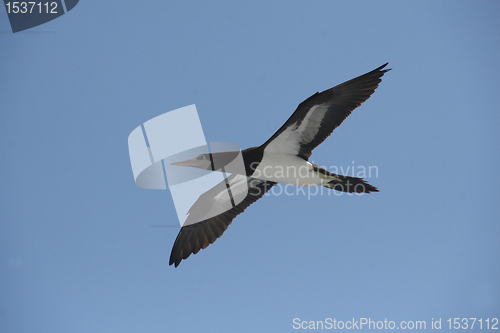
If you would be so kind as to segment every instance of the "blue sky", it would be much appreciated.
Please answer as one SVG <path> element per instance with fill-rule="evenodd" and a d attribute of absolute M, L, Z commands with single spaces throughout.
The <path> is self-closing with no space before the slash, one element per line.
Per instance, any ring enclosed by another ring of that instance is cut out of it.
<path fill-rule="evenodd" d="M 499 210 L 499 117 L 497 96 L 500 86 L 499 1 L 366 1 L 188 2 L 88 1 L 82 0 L 72 11 L 52 22 L 12 35 L 5 10 L 0 10 L 0 119 L 2 190 L 0 197 L 0 332 L 294 332 L 293 320 L 358 319 L 409 321 L 441 319 L 445 331 L 448 318 L 500 318 Z M 170 191 L 143 190 L 135 185 L 128 155 L 127 137 L 134 128 L 153 117 L 190 104 L 196 104 L 207 141 L 231 141 L 244 148 L 264 143 L 306 97 L 388 63 L 391 69 L 373 96 L 350 116 L 313 154 L 311 160 L 323 166 L 378 166 L 378 176 L 366 179 L 382 191 L 367 195 L 279 195 L 264 197 L 235 219 L 222 238 L 174 268 L 167 263 L 179 227 Z"/>

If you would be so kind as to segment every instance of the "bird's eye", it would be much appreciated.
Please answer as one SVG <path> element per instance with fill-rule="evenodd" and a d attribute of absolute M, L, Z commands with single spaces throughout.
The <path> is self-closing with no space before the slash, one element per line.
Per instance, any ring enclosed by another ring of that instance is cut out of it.
<path fill-rule="evenodd" d="M 205 159 L 204 155 L 199 155 L 197 158 L 197 160 L 204 160 Z"/>

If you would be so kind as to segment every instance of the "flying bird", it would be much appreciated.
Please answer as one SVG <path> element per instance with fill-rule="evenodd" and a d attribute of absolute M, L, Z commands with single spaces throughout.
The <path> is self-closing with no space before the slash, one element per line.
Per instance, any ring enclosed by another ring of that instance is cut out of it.
<path fill-rule="evenodd" d="M 372 95 L 380 82 L 382 76 L 391 69 L 385 69 L 387 63 L 372 71 L 324 91 L 315 93 L 300 104 L 283 126 L 262 145 L 241 151 L 245 171 L 241 173 L 233 173 L 223 181 L 201 195 L 189 210 L 186 222 L 179 232 L 172 249 L 169 264 L 177 267 L 181 261 L 207 247 L 220 237 L 236 217 L 278 183 L 289 184 L 300 186 L 321 186 L 340 191 L 351 193 L 363 193 L 378 192 L 378 189 L 359 178 L 334 174 L 308 161 L 313 149 L 323 142 L 352 112 Z M 202 154 L 186 161 L 171 163 L 175 165 L 193 167 L 210 170 L 220 170 L 237 156 L 238 152 L 223 152 Z M 232 195 L 226 195 L 229 188 Z"/>

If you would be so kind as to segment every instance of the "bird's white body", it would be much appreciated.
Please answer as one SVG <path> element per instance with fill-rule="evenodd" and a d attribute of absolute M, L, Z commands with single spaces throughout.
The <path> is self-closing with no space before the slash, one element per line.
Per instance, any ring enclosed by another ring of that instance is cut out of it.
<path fill-rule="evenodd" d="M 309 162 L 295 155 L 268 153 L 264 152 L 263 159 L 255 170 L 252 176 L 254 178 L 299 186 L 316 186 L 326 184 L 330 179 L 326 179 L 326 177 L 314 171 L 313 165 Z"/>

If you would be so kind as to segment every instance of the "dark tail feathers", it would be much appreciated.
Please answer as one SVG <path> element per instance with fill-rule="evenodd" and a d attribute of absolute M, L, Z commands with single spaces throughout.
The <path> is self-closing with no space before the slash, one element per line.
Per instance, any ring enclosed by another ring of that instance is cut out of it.
<path fill-rule="evenodd" d="M 348 193 L 361 193 L 380 192 L 377 188 L 371 185 L 366 182 L 361 178 L 352 177 L 332 174 L 330 174 L 336 178 L 324 185 L 325 187 Z"/>

